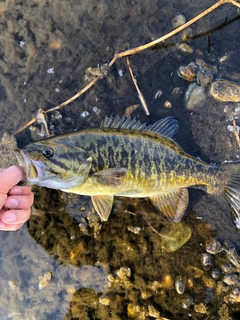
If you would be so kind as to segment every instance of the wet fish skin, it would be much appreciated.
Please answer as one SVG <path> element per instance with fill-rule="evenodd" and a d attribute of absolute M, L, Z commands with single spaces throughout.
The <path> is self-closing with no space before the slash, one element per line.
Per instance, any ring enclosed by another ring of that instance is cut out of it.
<path fill-rule="evenodd" d="M 209 193 L 226 198 L 230 204 L 233 214 L 233 219 L 237 227 L 240 228 L 240 194 L 239 190 L 240 162 L 227 163 L 217 166 L 210 165 L 187 154 L 171 139 L 176 130 L 176 122 L 172 117 L 157 121 L 154 125 L 147 126 L 129 118 L 119 118 L 105 122 L 101 128 L 83 130 L 44 140 L 31 144 L 22 150 L 17 152 L 20 163 L 26 170 L 27 182 L 78 194 L 91 196 L 95 209 L 103 220 L 107 220 L 112 208 L 114 196 L 139 197 L 148 197 L 154 205 L 168 218 L 174 221 L 180 220 L 184 214 L 188 204 L 188 187 L 199 188 Z M 49 178 L 45 181 L 36 168 L 44 163 L 45 172 L 49 172 Z M 54 154 L 50 157 L 44 156 L 43 150 L 48 153 L 48 149 Z M 71 170 L 72 156 L 75 162 L 75 171 Z M 85 169 L 76 173 L 77 164 Z M 31 173 L 35 171 L 35 178 L 31 180 Z M 58 172 L 65 171 L 58 178 Z M 55 177 L 51 175 L 53 170 L 56 174 Z M 36 169 L 30 169 L 33 165 Z"/>

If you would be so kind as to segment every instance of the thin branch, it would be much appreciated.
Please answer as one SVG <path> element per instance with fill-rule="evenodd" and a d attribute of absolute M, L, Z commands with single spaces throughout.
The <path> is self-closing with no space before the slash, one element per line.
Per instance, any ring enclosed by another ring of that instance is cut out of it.
<path fill-rule="evenodd" d="M 130 74 L 133 82 L 138 93 L 138 96 L 145 111 L 147 116 L 151 114 L 150 113 L 147 106 L 146 102 L 143 95 L 140 90 L 137 84 L 137 81 L 134 76 L 130 65 L 130 62 L 127 56 L 126 59 L 126 60 Z"/>
<path fill-rule="evenodd" d="M 101 78 L 103 77 L 101 76 L 97 76 L 99 77 L 96 77 L 92 80 L 91 80 L 89 84 L 88 84 L 81 90 L 75 95 L 69 99 L 62 103 L 60 105 L 50 109 L 46 111 L 46 113 L 54 111 L 59 109 L 65 106 L 73 101 L 79 97 L 88 90 Z"/>
<path fill-rule="evenodd" d="M 233 132 L 235 136 L 239 149 L 240 147 L 240 142 L 239 133 L 237 129 L 235 120 L 233 120 Z"/>

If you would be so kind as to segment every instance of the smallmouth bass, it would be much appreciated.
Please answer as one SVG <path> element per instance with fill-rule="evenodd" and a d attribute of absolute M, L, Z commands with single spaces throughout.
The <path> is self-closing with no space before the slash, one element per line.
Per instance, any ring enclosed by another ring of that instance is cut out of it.
<path fill-rule="evenodd" d="M 162 119 L 149 126 L 134 119 L 117 116 L 115 119 L 105 118 L 100 128 L 95 128 L 69 133 L 39 141 L 30 144 L 23 149 L 15 152 L 20 165 L 26 173 L 26 184 L 42 186 L 78 194 L 91 196 L 93 205 L 102 220 L 106 221 L 111 213 L 114 196 L 135 197 L 148 197 L 152 203 L 164 216 L 173 221 L 179 221 L 185 213 L 188 203 L 188 188 L 199 188 L 228 201 L 231 210 L 234 223 L 240 230 L 240 162 L 227 162 L 217 166 L 208 164 L 185 153 L 172 139 L 177 129 L 177 121 L 172 117 Z"/>

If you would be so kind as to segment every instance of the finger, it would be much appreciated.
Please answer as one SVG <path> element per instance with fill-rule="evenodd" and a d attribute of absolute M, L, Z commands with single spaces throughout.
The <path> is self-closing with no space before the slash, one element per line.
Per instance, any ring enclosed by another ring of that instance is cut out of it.
<path fill-rule="evenodd" d="M 0 179 L 1 183 L 0 188 L 0 192 L 1 194 L 6 193 L 8 193 L 10 189 L 16 185 L 17 183 L 25 178 L 25 174 L 22 170 L 22 169 L 16 166 L 12 166 L 7 169 L 3 171 L 0 175 Z"/>
<path fill-rule="evenodd" d="M 15 231 L 19 229 L 23 226 L 24 223 L 16 224 L 11 224 L 13 225 L 7 224 L 6 224 L 0 220 L 0 230 L 5 231 Z"/>
<path fill-rule="evenodd" d="M 0 175 L 3 171 L 7 170 L 5 169 L 0 168 Z"/>
<path fill-rule="evenodd" d="M 12 166 L 0 173 L 0 182 L 1 180 L 0 187 L 0 208 L 2 207 L 6 199 L 6 195 L 12 187 L 16 185 L 17 183 L 25 178 L 25 174 L 24 173 L 19 167 L 15 166 Z"/>
<path fill-rule="evenodd" d="M 23 223 L 29 219 L 30 215 L 30 209 L 26 209 L 28 210 L 10 210 L 6 211 L 1 215 L 1 219 L 4 224 L 18 224 Z"/>
<path fill-rule="evenodd" d="M 11 188 L 9 192 L 8 193 L 8 194 L 13 195 L 27 195 L 31 193 L 31 188 L 33 187 L 29 186 L 13 186 L 15 187 Z"/>
<path fill-rule="evenodd" d="M 31 191 L 30 194 L 26 195 L 22 195 L 16 196 L 18 195 L 10 196 L 9 196 L 5 202 L 4 206 L 11 209 L 28 209 L 32 206 L 34 198 L 34 195 Z"/>

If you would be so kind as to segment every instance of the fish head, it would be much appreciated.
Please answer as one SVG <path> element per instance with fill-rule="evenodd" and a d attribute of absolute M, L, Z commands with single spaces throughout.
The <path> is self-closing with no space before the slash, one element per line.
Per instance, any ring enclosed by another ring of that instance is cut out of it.
<path fill-rule="evenodd" d="M 25 171 L 26 175 L 25 184 L 42 186 L 54 189 L 69 189 L 81 185 L 87 177 L 91 168 L 92 159 L 86 151 L 79 147 L 55 143 L 51 141 L 43 141 L 29 144 L 24 148 L 20 150 L 16 150 L 15 153 L 20 166 Z"/>

